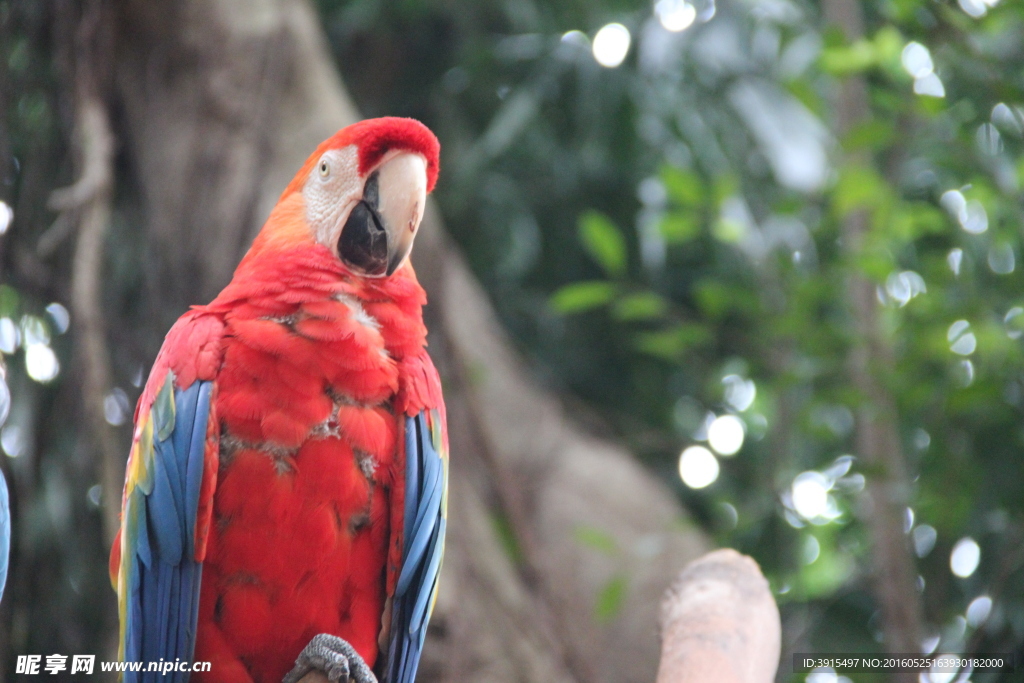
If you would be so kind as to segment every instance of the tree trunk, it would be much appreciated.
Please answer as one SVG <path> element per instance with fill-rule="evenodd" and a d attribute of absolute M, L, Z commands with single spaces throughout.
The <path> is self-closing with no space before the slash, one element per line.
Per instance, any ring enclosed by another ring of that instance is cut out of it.
<path fill-rule="evenodd" d="M 855 432 L 856 453 L 872 468 L 865 489 L 865 507 L 872 548 L 874 594 L 880 612 L 885 645 L 891 653 L 920 653 L 922 630 L 922 607 L 909 540 L 903 529 L 911 488 L 899 435 L 896 404 L 881 378 L 891 375 L 894 363 L 892 353 L 881 332 L 875 284 L 855 270 L 872 217 L 867 210 L 856 210 L 842 218 L 842 237 L 852 270 L 847 286 L 854 327 L 854 343 L 848 360 L 851 380 L 860 395 Z M 841 139 L 857 125 L 869 120 L 871 115 L 866 83 L 861 75 L 844 79 L 836 103 L 837 132 Z M 824 11 L 826 20 L 841 29 L 850 42 L 864 37 L 862 7 L 854 0 L 825 0 Z M 847 155 L 847 163 L 867 165 L 872 163 L 868 153 Z M 895 673 L 895 679 L 909 683 L 917 680 L 916 672 Z"/>
<path fill-rule="evenodd" d="M 444 377 L 452 449 L 449 539 L 440 592 L 419 681 L 629 682 L 653 680 L 658 664 L 657 614 L 660 597 L 680 567 L 709 548 L 704 535 L 684 524 L 686 516 L 672 493 L 617 446 L 584 433 L 553 395 L 537 386 L 505 337 L 484 292 L 443 230 L 436 208 L 430 207 L 412 258 L 429 295 L 430 351 Z M 143 324 L 149 363 L 160 337 L 188 304 L 206 302 L 222 287 L 288 180 L 319 142 L 358 117 L 330 58 L 316 15 L 307 0 L 177 0 L 162 3 L 126 0 L 120 4 L 116 59 L 118 134 L 126 151 L 127 183 L 140 191 L 149 256 L 146 296 L 152 313 Z M 601 594 L 622 597 L 599 617 L 594 607 Z M 585 543 L 597 533 L 609 543 Z"/>

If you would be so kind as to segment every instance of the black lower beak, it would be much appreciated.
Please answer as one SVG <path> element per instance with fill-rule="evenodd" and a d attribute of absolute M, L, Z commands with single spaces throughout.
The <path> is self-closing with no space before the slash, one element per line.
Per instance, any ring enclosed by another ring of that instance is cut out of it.
<path fill-rule="evenodd" d="M 390 275 L 397 266 L 389 256 L 387 232 L 378 213 L 366 201 L 361 201 L 352 210 L 339 238 L 338 249 L 339 255 L 345 263 L 368 275 Z"/>

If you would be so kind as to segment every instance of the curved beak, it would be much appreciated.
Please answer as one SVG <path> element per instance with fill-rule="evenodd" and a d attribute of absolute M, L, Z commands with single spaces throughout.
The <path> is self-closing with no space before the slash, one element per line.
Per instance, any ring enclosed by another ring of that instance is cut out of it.
<path fill-rule="evenodd" d="M 378 170 L 378 203 L 375 209 L 380 218 L 386 233 L 388 249 L 386 275 L 391 275 L 402 265 L 412 249 L 413 242 L 422 219 L 425 205 L 427 177 L 426 172 L 426 160 L 417 153 L 401 153 L 386 161 Z"/>

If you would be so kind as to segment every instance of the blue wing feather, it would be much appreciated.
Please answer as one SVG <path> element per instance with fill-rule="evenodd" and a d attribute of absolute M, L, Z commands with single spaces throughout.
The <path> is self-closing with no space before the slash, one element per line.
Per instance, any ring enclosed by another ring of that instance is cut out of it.
<path fill-rule="evenodd" d="M 419 630 L 424 636 L 428 618 L 428 606 L 432 603 L 436 586 L 436 580 L 429 590 L 419 590 L 410 620 L 410 635 Z M 446 520 L 441 519 L 437 526 L 437 532 L 434 536 L 430 557 L 425 576 L 434 577 L 438 575 L 443 552 L 443 545 L 438 539 L 443 538 L 446 528 Z"/>
<path fill-rule="evenodd" d="M 396 594 L 404 594 L 408 588 L 413 577 L 422 559 L 428 551 L 428 546 L 432 541 L 436 542 L 433 534 L 439 519 L 438 513 L 441 501 L 440 478 L 440 467 L 434 467 L 425 479 L 425 492 L 429 492 L 426 500 L 422 500 L 420 506 L 421 515 L 410 529 L 411 542 L 407 551 L 396 590 Z"/>
<path fill-rule="evenodd" d="M 169 399 L 166 405 L 157 405 L 163 397 L 157 397 L 151 417 L 154 421 L 152 485 L 148 492 L 140 486 L 135 489 L 131 503 L 138 506 L 138 535 L 133 550 L 134 569 L 129 590 L 128 623 L 125 635 L 125 660 L 149 662 L 191 660 L 194 652 L 202 566 L 194 560 L 194 533 L 201 489 L 212 382 L 196 382 L 186 389 L 174 392 L 172 414 Z M 125 672 L 125 683 L 188 682 L 188 672 L 174 672 L 166 675 L 144 672 Z"/>
<path fill-rule="evenodd" d="M 202 415 L 202 419 L 195 419 L 189 429 L 190 437 L 187 459 L 183 460 L 185 487 L 185 510 L 198 510 L 203 474 L 205 465 L 204 461 L 207 424 L 207 419 L 209 414 L 211 393 L 213 386 L 212 382 L 201 382 L 195 408 L 193 415 L 198 414 Z M 195 548 L 195 526 L 194 522 L 186 527 L 187 548 Z"/>
<path fill-rule="evenodd" d="M 183 510 L 183 501 L 176 496 L 171 480 L 171 472 L 177 469 L 173 462 L 175 455 L 169 442 L 158 442 L 155 446 L 154 476 L 155 478 L 153 490 L 147 501 L 147 508 L 149 524 L 149 535 L 156 548 L 158 557 L 165 563 L 176 565 L 180 563 L 183 550 L 183 536 L 184 516 L 179 513 Z"/>
<path fill-rule="evenodd" d="M 11 538 L 11 519 L 9 505 L 9 496 L 6 481 L 1 471 L 0 474 L 0 599 L 3 594 L 8 572 L 9 554 Z"/>
<path fill-rule="evenodd" d="M 392 624 L 386 671 L 383 681 L 387 683 L 412 683 L 415 678 L 426 634 L 428 618 L 434 602 L 442 557 L 446 525 L 444 500 L 447 483 L 446 453 L 442 453 L 432 437 L 431 423 L 437 424 L 441 416 L 435 411 L 424 411 L 414 417 L 406 418 L 406 480 L 404 518 L 405 538 L 401 568 L 394 595 Z"/>

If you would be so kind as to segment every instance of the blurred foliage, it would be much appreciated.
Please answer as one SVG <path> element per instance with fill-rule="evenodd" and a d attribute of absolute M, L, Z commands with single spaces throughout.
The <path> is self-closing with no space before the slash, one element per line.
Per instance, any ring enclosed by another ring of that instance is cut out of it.
<path fill-rule="evenodd" d="M 817 2 L 750 0 L 719 4 L 672 2 L 401 2 L 320 0 L 322 15 L 345 78 L 365 113 L 417 115 L 439 132 L 445 155 L 438 195 L 444 215 L 521 349 L 536 361 L 546 382 L 581 396 L 679 494 L 702 524 L 722 541 L 758 558 L 782 603 L 790 651 L 878 650 L 879 625 L 869 588 L 869 551 L 859 493 L 873 472 L 856 458 L 852 436 L 859 397 L 848 380 L 848 349 L 866 333 L 853 324 L 845 287 L 855 272 L 876 282 L 884 336 L 896 370 L 884 379 L 898 406 L 900 432 L 914 482 L 907 523 L 918 557 L 930 644 L 945 650 L 1010 650 L 1024 639 L 1024 458 L 1024 382 L 1021 175 L 1024 171 L 1024 6 L 1011 2 L 895 0 L 865 2 L 866 38 L 851 43 L 825 22 Z M 716 457 L 721 473 L 707 488 L 691 489 L 680 480 L 679 453 L 695 443 L 715 451 L 714 417 L 738 415 L 746 427 L 739 453 Z M 872 119 L 837 137 L 837 79 L 854 74 L 866 80 Z M 594 35 L 608 22 L 624 23 L 634 37 L 623 65 L 604 69 L 591 54 Z M 869 234 L 855 259 L 842 244 L 840 220 L 860 209 L 869 212 Z M 980 562 L 966 579 L 951 574 L 951 551 L 965 537 L 980 546 Z M 618 585 L 595 597 L 595 611 L 608 619 Z M 689 19 L 693 24 L 675 33 L 664 27 Z M 591 544 L 602 537 L 593 529 L 578 540 Z"/>
<path fill-rule="evenodd" d="M 914 483 L 907 524 L 918 558 L 929 632 L 943 651 L 1008 651 L 1024 640 L 1024 289 L 1021 179 L 1024 173 L 1024 5 L 1008 0 L 873 0 L 865 3 L 866 38 L 850 43 L 824 22 L 819 4 L 797 0 L 672 1 L 596 0 L 316 0 L 338 64 L 363 113 L 417 116 L 438 132 L 444 151 L 438 197 L 443 214 L 518 345 L 550 386 L 575 394 L 677 492 L 701 527 L 761 562 L 781 605 L 789 651 L 880 650 L 877 613 L 869 589 L 869 546 L 858 495 L 873 472 L 857 459 L 851 437 L 860 398 L 847 379 L 848 348 L 866 332 L 853 326 L 845 286 L 855 272 L 877 282 L 883 329 L 896 365 L 888 378 Z M 105 652 L 113 625 L 94 474 L 78 433 L 77 387 L 69 374 L 75 322 L 65 336 L 58 301 L 67 302 L 70 240 L 61 240 L 44 205 L 49 191 L 70 181 L 68 91 L 60 86 L 70 35 L 52 1 L 0 0 L 0 199 L 15 217 L 0 238 L 0 344 L 13 403 L 0 437 L 18 525 L 12 577 L 1 615 L 14 651 Z M 119 311 L 140 281 L 130 220 L 119 214 L 109 263 Z M 836 79 L 857 74 L 867 82 L 872 120 L 837 138 Z M 119 386 L 105 405 L 110 422 L 124 425 L 146 352 L 130 347 L 116 361 Z M 624 64 L 607 69 L 595 62 L 591 40 L 608 22 L 621 22 L 633 36 Z M 679 476 L 680 452 L 695 445 L 709 450 L 692 462 L 718 463 L 717 478 L 704 488 L 689 488 Z M 871 228 L 857 259 L 843 249 L 838 223 L 851 211 L 867 210 Z M 595 616 L 610 621 L 628 590 L 629 576 L 615 576 L 595 598 Z M 578 529 L 576 541 L 612 553 L 648 551 L 615 547 L 605 531 Z M 967 561 L 976 542 L 981 560 L 965 579 L 951 573 L 951 560 Z M 723 415 L 742 419 L 742 441 L 734 455 L 737 435 Z M 502 536 L 514 557 L 517 545 L 509 530 Z M 44 234 L 56 247 L 40 257 Z"/>
<path fill-rule="evenodd" d="M 55 3 L 1 0 L 0 9 L 0 239 L 0 346 L 12 403 L 0 430 L 1 466 L 11 488 L 14 529 L 11 572 L 0 609 L 0 645 L 6 677 L 14 674 L 13 652 L 106 653 L 114 618 L 100 527 L 98 488 L 89 449 L 74 429 L 80 395 L 75 381 L 68 381 L 75 333 L 67 312 L 71 246 L 66 227 L 50 231 L 55 215 L 45 207 L 51 190 L 70 183 L 73 171 L 69 154 L 71 94 L 62 87 L 62 71 L 67 68 L 67 25 L 59 26 Z M 36 248 L 49 230 L 51 238 L 64 232 L 45 256 Z"/>

